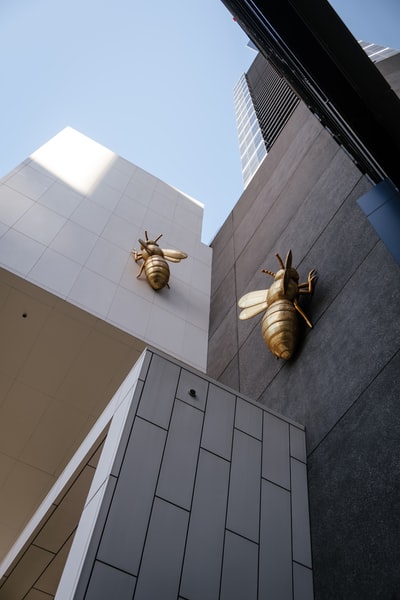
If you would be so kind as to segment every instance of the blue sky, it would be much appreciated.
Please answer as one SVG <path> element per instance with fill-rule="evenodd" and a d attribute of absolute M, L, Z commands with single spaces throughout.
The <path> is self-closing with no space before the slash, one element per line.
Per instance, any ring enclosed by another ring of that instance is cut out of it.
<path fill-rule="evenodd" d="M 242 184 L 233 102 L 233 87 L 256 55 L 246 47 L 247 38 L 220 0 L 157 0 L 148 3 L 131 0 L 0 0 L 0 58 L 2 81 L 0 135 L 0 176 L 4 175 L 68 124 L 153 174 L 197 199 L 205 205 L 203 241 L 210 242 L 241 194 Z M 399 48 L 399 15 L 398 0 L 380 0 L 379 4 L 370 0 L 332 0 L 333 5 L 357 37 Z"/>

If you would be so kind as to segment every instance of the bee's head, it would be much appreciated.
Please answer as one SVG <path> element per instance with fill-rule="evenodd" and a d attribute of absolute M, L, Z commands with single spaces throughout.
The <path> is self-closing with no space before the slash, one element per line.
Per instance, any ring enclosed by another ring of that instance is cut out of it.
<path fill-rule="evenodd" d="M 283 279 L 283 284 L 285 293 L 287 290 L 288 284 L 290 279 L 293 279 L 297 284 L 299 280 L 299 275 L 296 269 L 292 265 L 292 254 L 291 250 L 289 250 L 284 264 L 279 254 L 276 254 L 277 259 L 281 267 L 281 269 L 276 273 L 275 279 Z"/>
<path fill-rule="evenodd" d="M 151 240 L 148 238 L 148 234 L 146 230 L 145 232 L 145 236 L 146 240 L 145 241 L 139 238 L 139 240 L 138 240 L 140 244 L 142 249 L 149 251 L 150 253 L 154 253 L 154 249 L 159 248 L 158 241 L 162 236 L 162 234 L 159 235 L 155 240 Z"/>

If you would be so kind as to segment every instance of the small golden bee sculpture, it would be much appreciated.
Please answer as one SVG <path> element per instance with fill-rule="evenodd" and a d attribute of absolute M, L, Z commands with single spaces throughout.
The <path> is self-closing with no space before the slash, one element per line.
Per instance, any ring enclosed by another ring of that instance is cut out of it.
<path fill-rule="evenodd" d="M 276 253 L 281 269 L 276 273 L 264 269 L 261 271 L 274 277 L 274 282 L 269 289 L 250 292 L 243 296 L 238 302 L 238 306 L 243 309 L 239 315 L 239 319 L 245 320 L 257 315 L 265 310 L 261 325 L 263 338 L 270 351 L 276 356 L 286 360 L 292 357 L 298 341 L 299 331 L 298 318 L 296 312 L 300 314 L 311 329 L 312 325 L 298 303 L 298 297 L 303 294 L 312 294 L 318 273 L 314 270 L 309 271 L 307 283 L 299 283 L 299 274 L 292 266 L 292 253 L 290 249 L 284 264 L 280 256 Z"/>
<path fill-rule="evenodd" d="M 138 253 L 135 248 L 132 252 L 134 259 L 137 263 L 142 262 L 137 277 L 138 279 L 144 270 L 148 282 L 153 289 L 157 290 L 161 289 L 165 286 L 169 288 L 170 269 L 167 260 L 171 262 L 180 262 L 180 260 L 187 258 L 187 254 L 178 250 L 166 249 L 161 249 L 157 242 L 162 237 L 162 233 L 154 240 L 149 240 L 147 231 L 145 231 L 145 241 L 139 238 L 141 249 Z"/>

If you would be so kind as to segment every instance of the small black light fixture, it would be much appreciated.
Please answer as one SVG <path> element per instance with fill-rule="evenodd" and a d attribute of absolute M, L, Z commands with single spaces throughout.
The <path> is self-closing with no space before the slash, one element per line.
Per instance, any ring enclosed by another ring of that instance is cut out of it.
<path fill-rule="evenodd" d="M 191 387 L 188 391 L 189 395 L 194 398 L 195 396 L 196 398 L 196 390 L 192 388 Z"/>
<path fill-rule="evenodd" d="M 22 314 L 22 318 L 27 318 L 27 313 L 25 312 L 23 313 Z"/>

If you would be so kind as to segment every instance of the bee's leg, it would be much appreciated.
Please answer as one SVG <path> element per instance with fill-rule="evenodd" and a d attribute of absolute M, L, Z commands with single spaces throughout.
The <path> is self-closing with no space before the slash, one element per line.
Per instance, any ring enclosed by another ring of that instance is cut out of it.
<path fill-rule="evenodd" d="M 133 249 L 132 252 L 131 252 L 134 258 L 135 262 L 138 262 L 142 257 L 141 253 L 136 251 L 136 249 Z"/>
<path fill-rule="evenodd" d="M 145 264 L 144 262 L 143 262 L 140 267 L 139 271 L 136 277 L 139 278 L 141 275 L 143 271 Z"/>
<path fill-rule="evenodd" d="M 308 281 L 303 283 L 298 284 L 298 292 L 301 294 L 311 294 L 317 278 L 317 271 L 314 269 L 309 272 L 308 277 Z"/>
<path fill-rule="evenodd" d="M 299 305 L 296 299 L 293 302 L 295 308 L 304 319 L 309 327 L 311 328 L 313 327 L 311 323 Z"/>
<path fill-rule="evenodd" d="M 170 288 L 170 287 L 168 283 L 166 283 L 166 286 L 169 290 Z"/>

